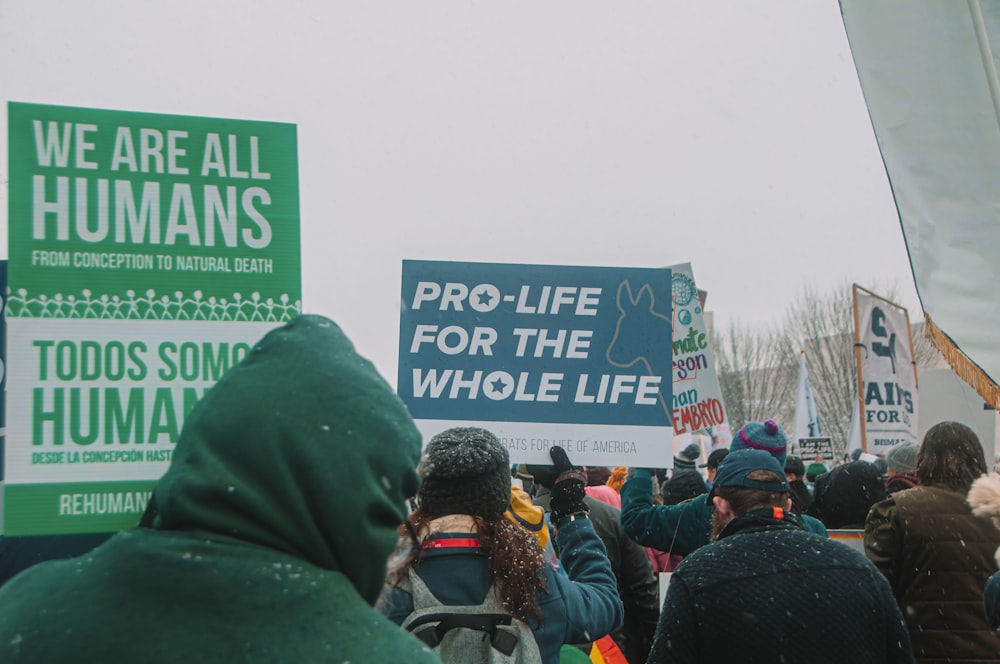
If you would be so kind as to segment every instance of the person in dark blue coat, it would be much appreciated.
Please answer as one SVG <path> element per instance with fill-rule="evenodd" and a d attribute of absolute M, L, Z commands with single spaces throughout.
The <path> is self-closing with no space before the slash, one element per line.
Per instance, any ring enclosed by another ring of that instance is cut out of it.
<path fill-rule="evenodd" d="M 984 609 L 988 623 L 994 631 L 1000 632 L 1000 571 L 996 571 L 990 576 L 984 586 Z"/>
<path fill-rule="evenodd" d="M 555 465 L 561 471 L 552 489 L 551 514 L 562 573 L 547 563 L 535 536 L 503 516 L 510 499 L 510 474 L 507 450 L 491 432 L 480 428 L 454 428 L 434 436 L 426 447 L 418 471 L 421 477 L 417 509 L 410 515 L 390 564 L 387 584 L 376 607 L 391 620 L 401 625 L 414 610 L 412 595 L 404 589 L 412 569 L 439 601 L 446 605 L 479 605 L 495 585 L 506 611 L 531 627 L 543 662 L 557 664 L 561 645 L 586 642 L 613 632 L 623 621 L 623 606 L 604 546 L 587 514 L 584 474 L 571 466 L 564 450 L 557 447 L 549 451 Z"/>
<path fill-rule="evenodd" d="M 712 543 L 687 556 L 673 572 L 648 662 L 714 662 L 906 663 L 914 660 L 906 625 L 886 579 L 859 551 L 803 530 L 800 519 L 793 513 L 782 466 L 767 452 L 752 449 L 732 452 L 721 464 L 710 497 L 714 507 Z"/>

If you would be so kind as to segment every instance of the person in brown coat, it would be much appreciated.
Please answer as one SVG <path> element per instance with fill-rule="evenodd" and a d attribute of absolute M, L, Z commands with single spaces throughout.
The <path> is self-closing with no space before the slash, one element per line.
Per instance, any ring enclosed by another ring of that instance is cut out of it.
<path fill-rule="evenodd" d="M 887 577 L 907 623 L 916 660 L 922 664 L 941 662 L 963 663 L 1000 661 L 1000 637 L 987 625 L 983 608 L 983 588 L 986 581 L 997 568 L 994 553 L 1000 544 L 1000 531 L 989 518 L 975 517 L 965 499 L 974 480 L 987 472 L 983 449 L 977 436 L 970 428 L 957 422 L 941 422 L 926 433 L 917 457 L 916 472 L 920 485 L 896 493 L 873 506 L 866 520 L 864 544 L 866 555 Z"/>

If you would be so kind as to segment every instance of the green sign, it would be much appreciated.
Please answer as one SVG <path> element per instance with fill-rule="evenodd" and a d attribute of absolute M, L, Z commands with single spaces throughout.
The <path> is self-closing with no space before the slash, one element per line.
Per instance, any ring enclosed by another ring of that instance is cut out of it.
<path fill-rule="evenodd" d="M 301 311 L 300 240 L 296 130 L 291 124 L 9 103 L 9 236 L 7 413 L 1 531 L 8 535 L 110 531 L 135 525 L 159 476 L 166 470 L 185 418 L 206 390 L 267 331 Z"/>
<path fill-rule="evenodd" d="M 296 128 L 288 124 L 9 103 L 9 236 L 10 282 L 9 317 L 187 320 L 285 320 L 300 307 L 300 244 Z"/>

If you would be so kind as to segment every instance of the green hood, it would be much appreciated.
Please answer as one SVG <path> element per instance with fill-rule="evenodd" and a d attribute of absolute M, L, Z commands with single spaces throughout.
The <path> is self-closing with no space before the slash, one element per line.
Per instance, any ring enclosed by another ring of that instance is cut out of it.
<path fill-rule="evenodd" d="M 336 323 L 320 316 L 304 315 L 267 334 L 241 363 L 225 374 L 197 405 L 186 420 L 170 466 L 154 491 L 158 515 L 154 527 L 161 530 L 195 530 L 247 541 L 292 554 L 319 567 L 344 573 L 369 603 L 374 603 L 385 577 L 385 562 L 396 541 L 396 528 L 405 518 L 405 499 L 415 494 L 419 482 L 415 469 L 420 453 L 420 436 L 400 399 L 367 359 L 360 357 Z"/>

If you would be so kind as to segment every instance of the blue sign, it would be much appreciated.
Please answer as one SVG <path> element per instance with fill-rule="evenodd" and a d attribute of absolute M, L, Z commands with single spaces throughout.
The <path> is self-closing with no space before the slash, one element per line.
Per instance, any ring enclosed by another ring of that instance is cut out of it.
<path fill-rule="evenodd" d="M 548 463 L 548 448 L 555 443 L 567 447 L 575 464 L 622 465 L 662 458 L 672 441 L 672 327 L 671 270 L 662 268 L 617 268 L 418 261 L 403 261 L 398 390 L 425 436 L 452 426 L 482 425 L 503 438 L 514 460 Z"/>

